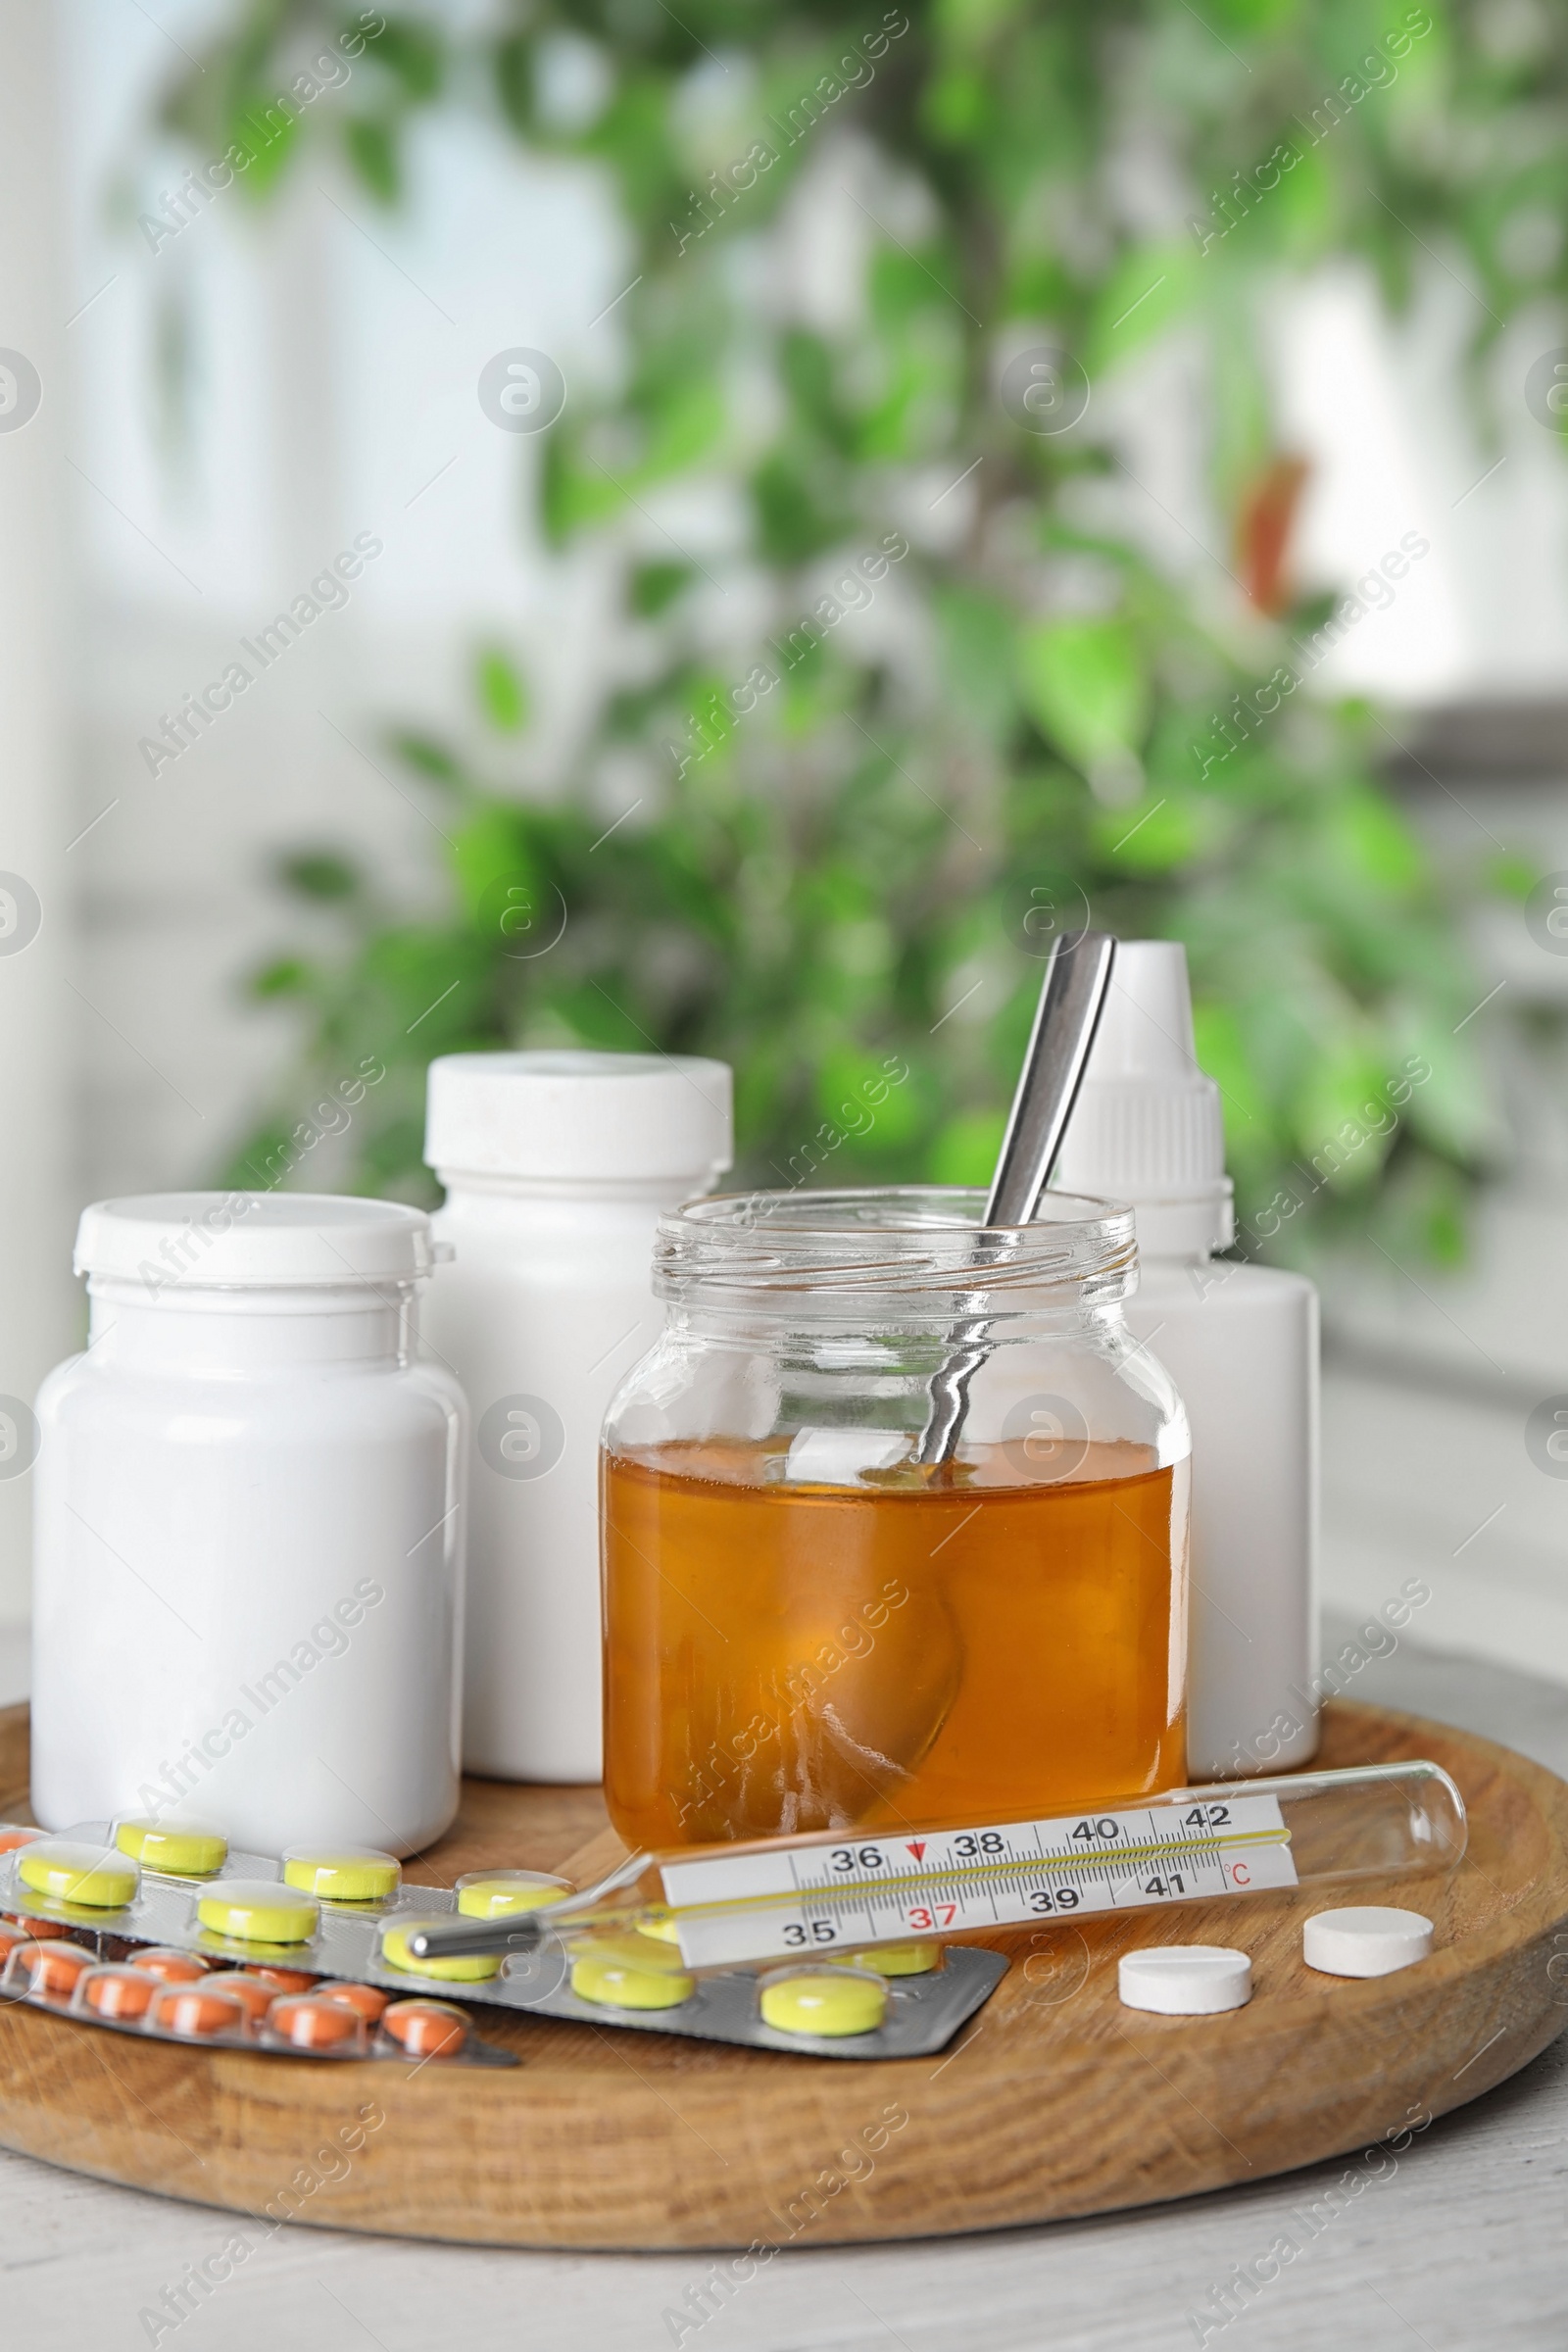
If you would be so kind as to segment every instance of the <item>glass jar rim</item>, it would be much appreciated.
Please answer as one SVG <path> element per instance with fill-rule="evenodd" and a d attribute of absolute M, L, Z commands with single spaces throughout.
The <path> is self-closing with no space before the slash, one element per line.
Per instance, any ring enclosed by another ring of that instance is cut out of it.
<path fill-rule="evenodd" d="M 654 1289 L 667 1301 L 757 1306 L 771 1297 L 831 1296 L 928 1297 L 969 1304 L 977 1294 L 1069 1292 L 1094 1304 L 1124 1297 L 1136 1279 L 1137 1255 L 1132 1207 L 1114 1202 L 1047 1190 L 1026 1225 L 986 1226 L 983 1189 L 927 1185 L 710 1195 L 690 1201 L 661 1217 L 654 1251 Z"/>

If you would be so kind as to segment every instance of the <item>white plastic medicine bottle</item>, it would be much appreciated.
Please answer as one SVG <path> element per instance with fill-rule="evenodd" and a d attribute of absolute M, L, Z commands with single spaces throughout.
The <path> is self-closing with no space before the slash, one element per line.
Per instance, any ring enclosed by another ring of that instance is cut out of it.
<path fill-rule="evenodd" d="M 434 1227 L 457 1250 L 433 1283 L 426 1319 L 427 1345 L 460 1377 L 472 1406 L 468 1609 L 465 1689 L 465 1758 L 469 1770 L 509 1780 L 596 1782 L 602 1774 L 602 1654 L 597 1451 L 607 1405 L 623 1376 L 651 1347 L 663 1322 L 652 1291 L 652 1250 L 660 1214 L 710 1189 L 732 1159 L 731 1070 L 710 1059 L 566 1050 L 442 1056 L 429 1069 L 425 1156 L 448 1192 Z"/>
<path fill-rule="evenodd" d="M 1219 1089 L 1197 1066 L 1185 950 L 1177 943 L 1120 943 L 1106 1004 L 1053 1182 L 1064 1190 L 1132 1203 L 1142 1273 L 1125 1320 L 1170 1373 L 1185 1402 L 1192 1431 L 1192 1551 L 1189 1669 L 1189 1771 L 1197 1780 L 1266 1772 L 1307 1761 L 1317 1747 L 1318 1305 L 1314 1286 L 1294 1272 L 1210 1258 L 1233 1238 L 1232 1187 L 1225 1173 Z"/>
<path fill-rule="evenodd" d="M 428 1216 L 393 1203 L 304 1195 L 193 1193 L 113 1200 L 83 1212 L 75 1250 L 92 1307 L 88 1348 L 53 1371 L 38 1394 L 31 1801 L 48 1828 L 122 1816 L 207 1820 L 236 1845 L 274 1855 L 293 1842 L 344 1842 L 413 1853 L 445 1829 L 457 1810 L 466 1408 L 456 1381 L 416 1359 L 416 1293 L 435 1259 Z"/>

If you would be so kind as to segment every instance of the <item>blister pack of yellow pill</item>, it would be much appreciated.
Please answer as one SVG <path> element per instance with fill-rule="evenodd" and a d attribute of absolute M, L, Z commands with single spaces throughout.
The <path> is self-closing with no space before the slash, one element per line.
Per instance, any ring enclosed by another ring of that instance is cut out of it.
<path fill-rule="evenodd" d="M 293 1850 L 278 1859 L 236 1852 L 210 1827 L 128 1821 L 85 1824 L 60 1836 L 0 1824 L 0 1913 L 24 1939 L 6 1961 L 0 1991 L 115 2024 L 114 2004 L 138 2001 L 150 1955 L 188 1965 L 194 1989 L 182 2009 L 156 1993 L 128 2026 L 189 2040 L 233 2035 L 233 2046 L 335 2051 L 342 2056 L 386 2055 L 402 2010 L 473 2003 L 624 2029 L 668 2033 L 793 2053 L 866 2060 L 926 2055 L 943 2047 L 993 1992 L 1008 1962 L 993 1951 L 915 1940 L 863 1953 L 825 1954 L 771 1968 L 696 1969 L 655 1921 L 612 1933 L 597 1927 L 540 1936 L 528 1950 L 422 1957 L 410 1947 L 423 1928 L 536 1914 L 572 1894 L 567 1882 L 532 1871 L 493 1869 L 461 1877 L 451 1889 L 406 1884 L 396 1858 L 369 1849 Z M 239 1979 L 272 1985 L 282 2012 L 245 2027 L 221 2002 L 243 2000 Z M 322 2005 L 356 1992 L 387 2000 L 357 2039 Z M 41 1962 L 27 1952 L 72 1956 Z"/>

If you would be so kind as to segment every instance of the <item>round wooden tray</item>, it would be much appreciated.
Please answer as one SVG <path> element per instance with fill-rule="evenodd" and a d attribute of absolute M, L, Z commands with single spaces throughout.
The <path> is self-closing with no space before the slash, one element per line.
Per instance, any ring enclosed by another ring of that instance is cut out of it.
<path fill-rule="evenodd" d="M 1451 1771 L 1471 1810 L 1470 1855 L 1452 1879 L 1354 1894 L 1425 1908 L 1437 1921 L 1438 1951 L 1416 1970 L 1374 1982 L 1329 1981 L 1300 1962 L 1301 1897 L 1268 1895 L 1184 1908 L 1152 1927 L 1158 1938 L 1235 1943 L 1253 1955 L 1251 2006 L 1214 2019 L 1161 2019 L 1119 2007 L 1115 1953 L 1152 1930 L 1148 1913 L 998 1936 L 1015 1963 L 990 2002 L 945 2054 L 870 2068 L 480 2011 L 485 2034 L 516 2050 L 519 2068 L 491 2075 L 377 2063 L 355 2067 L 194 2051 L 96 2033 L 22 2007 L 0 2009 L 0 2144 L 85 2174 L 207 2204 L 337 2228 L 480 2243 L 613 2249 L 773 2247 L 965 2231 L 1125 2208 L 1252 2180 L 1361 2147 L 1478 2096 L 1526 2064 L 1568 2023 L 1568 1786 L 1508 1750 L 1416 1718 L 1342 1701 L 1326 1711 L 1324 1764 L 1430 1756 Z M 458 1825 L 413 1875 L 435 1878 L 503 1861 L 583 1877 L 618 1852 L 596 1791 L 468 1783 Z M 26 1717 L 0 1713 L 0 1818 L 24 1817 Z"/>

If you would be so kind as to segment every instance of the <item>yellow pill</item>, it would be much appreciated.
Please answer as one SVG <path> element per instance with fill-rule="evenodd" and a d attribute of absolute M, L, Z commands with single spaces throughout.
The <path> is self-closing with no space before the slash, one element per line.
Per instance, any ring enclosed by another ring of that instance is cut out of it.
<path fill-rule="evenodd" d="M 464 1915 L 487 1920 L 523 1914 L 561 1901 L 572 1890 L 566 1882 L 541 1874 L 518 1871 L 467 1875 L 457 1880 L 457 1910 Z"/>
<path fill-rule="evenodd" d="M 568 1946 L 572 1956 L 612 1959 L 618 1963 L 664 1975 L 678 1975 L 684 1972 L 684 1964 L 678 1950 L 665 1939 L 656 1939 L 637 1928 L 623 1933 L 583 1934 Z"/>
<path fill-rule="evenodd" d="M 587 2002 L 629 2009 L 656 2010 L 677 2007 L 692 1996 L 696 1980 L 682 1968 L 678 1952 L 665 1942 L 636 1934 L 585 1942 L 575 1947 L 570 1980 L 571 1990 Z"/>
<path fill-rule="evenodd" d="M 678 1944 L 678 1927 L 674 1916 L 667 1911 L 650 1907 L 639 1919 L 637 1932 L 644 1936 L 672 1944 Z"/>
<path fill-rule="evenodd" d="M 135 1900 L 141 1878 L 135 1862 L 122 1856 L 116 1849 L 57 1838 L 40 1838 L 21 1850 L 16 1865 L 17 1877 L 33 1891 L 57 1900 L 99 1909 L 119 1909 Z"/>
<path fill-rule="evenodd" d="M 383 1900 L 396 1892 L 401 1883 L 401 1867 L 394 1857 L 377 1849 L 345 1848 L 334 1851 L 293 1849 L 284 1855 L 284 1880 L 289 1886 L 329 1900 L 358 1902 Z"/>
<path fill-rule="evenodd" d="M 228 1841 L 217 1831 L 161 1824 L 142 1820 L 122 1820 L 115 1828 L 117 1849 L 148 1869 L 168 1876 L 208 1877 L 221 1870 L 228 1856 Z"/>
<path fill-rule="evenodd" d="M 817 1972 L 795 1972 L 763 1981 L 760 2006 L 763 2023 L 783 2033 L 838 2037 L 872 2032 L 884 2022 L 890 1998 L 882 1978 L 843 1967 Z"/>
<path fill-rule="evenodd" d="M 500 1954 L 480 1954 L 434 1958 L 416 1958 L 408 1949 L 408 1937 L 414 1931 L 452 1925 L 449 1914 L 445 1918 L 406 1919 L 382 1933 L 381 1955 L 384 1965 L 400 1972 L 447 1982 L 480 1982 L 497 1976 L 502 1964 Z"/>
<path fill-rule="evenodd" d="M 319 1923 L 318 1905 L 307 1896 L 290 1892 L 278 1882 L 234 1879 L 217 1882 L 199 1897 L 197 1913 L 201 1926 L 215 1933 L 249 1942 L 282 1946 L 307 1942 L 316 1936 Z"/>
<path fill-rule="evenodd" d="M 911 1941 L 906 1943 L 886 1945 L 846 1955 L 834 1965 L 872 1971 L 885 1978 L 913 1976 L 933 1972 L 942 1965 L 942 1946 L 936 1941 Z"/>

